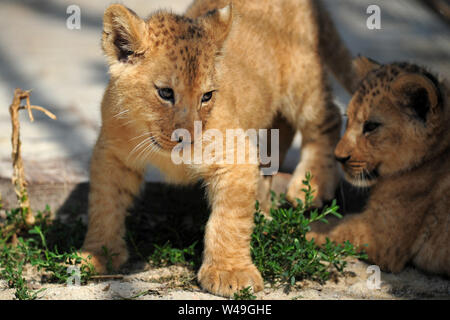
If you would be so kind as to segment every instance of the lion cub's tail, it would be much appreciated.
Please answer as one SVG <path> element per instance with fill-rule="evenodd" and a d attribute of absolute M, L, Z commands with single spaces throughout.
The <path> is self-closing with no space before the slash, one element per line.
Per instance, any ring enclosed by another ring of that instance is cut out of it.
<path fill-rule="evenodd" d="M 320 53 L 322 57 L 322 61 L 325 61 L 328 67 L 337 79 L 345 88 L 350 93 L 354 92 L 359 81 L 358 76 L 357 76 L 352 62 L 353 58 L 350 52 L 343 42 L 332 20 L 323 4 L 319 1 L 313 1 L 317 5 L 317 9 L 319 28 L 319 39 Z"/>

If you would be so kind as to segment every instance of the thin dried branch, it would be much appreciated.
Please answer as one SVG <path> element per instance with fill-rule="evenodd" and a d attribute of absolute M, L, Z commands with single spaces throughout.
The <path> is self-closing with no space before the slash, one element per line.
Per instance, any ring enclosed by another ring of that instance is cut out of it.
<path fill-rule="evenodd" d="M 54 120 L 56 120 L 57 119 L 55 115 L 49 111 L 42 107 L 33 105 L 29 105 L 31 106 L 21 106 L 20 105 L 19 110 L 27 109 L 30 111 L 31 109 L 38 110 L 42 112 L 50 118 Z M 30 119 L 33 123 L 34 119 L 34 118 L 31 113 L 31 117 Z"/>
<path fill-rule="evenodd" d="M 19 111 L 26 108 L 31 122 L 35 121 L 31 110 L 37 110 L 42 112 L 50 118 L 55 120 L 56 116 L 52 113 L 44 108 L 39 106 L 30 105 L 30 98 L 31 90 L 25 91 L 18 88 L 14 90 L 14 96 L 13 101 L 9 109 L 11 117 L 12 129 L 12 160 L 13 168 L 12 183 L 14 186 L 19 205 L 25 218 L 25 223 L 29 226 L 35 224 L 35 219 L 31 209 L 30 203 L 26 187 L 27 183 L 25 179 L 25 175 L 21 152 L 20 130 Z M 25 100 L 25 106 L 21 106 L 22 100 Z"/>
<path fill-rule="evenodd" d="M 90 279 L 97 280 L 119 280 L 124 278 L 124 276 L 122 275 L 95 275 L 90 277 L 92 278 Z"/>

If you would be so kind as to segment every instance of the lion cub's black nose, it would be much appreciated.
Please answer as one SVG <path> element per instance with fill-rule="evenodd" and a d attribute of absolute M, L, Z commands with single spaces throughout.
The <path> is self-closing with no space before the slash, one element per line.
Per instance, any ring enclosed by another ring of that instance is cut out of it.
<path fill-rule="evenodd" d="M 350 156 L 346 157 L 339 157 L 337 156 L 335 157 L 337 161 L 343 164 L 344 164 L 351 158 Z"/>

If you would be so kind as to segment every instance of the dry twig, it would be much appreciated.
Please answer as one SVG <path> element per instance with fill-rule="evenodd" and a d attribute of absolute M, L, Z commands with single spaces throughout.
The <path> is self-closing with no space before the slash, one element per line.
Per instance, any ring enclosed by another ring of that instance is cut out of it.
<path fill-rule="evenodd" d="M 28 195 L 26 187 L 27 186 L 21 152 L 20 130 L 19 111 L 25 109 L 27 110 L 31 122 L 35 121 L 31 110 L 37 110 L 42 112 L 52 119 L 56 119 L 55 115 L 44 108 L 30 104 L 30 98 L 31 90 L 25 91 L 18 88 L 14 90 L 14 96 L 13 101 L 9 109 L 11 117 L 12 127 L 12 158 L 13 168 L 12 183 L 14 186 L 20 208 L 25 216 L 25 221 L 27 225 L 34 225 L 35 219 L 31 209 Z M 21 106 L 22 100 L 25 100 L 25 106 Z"/>
<path fill-rule="evenodd" d="M 122 275 L 95 275 L 90 277 L 92 278 L 90 279 L 97 280 L 119 280 L 124 278 L 124 276 Z"/>

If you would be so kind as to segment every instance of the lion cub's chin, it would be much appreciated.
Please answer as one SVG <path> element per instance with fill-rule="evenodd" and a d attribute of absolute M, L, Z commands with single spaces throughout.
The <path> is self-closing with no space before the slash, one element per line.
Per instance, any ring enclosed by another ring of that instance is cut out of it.
<path fill-rule="evenodd" d="M 378 178 L 371 175 L 364 175 L 366 174 L 358 175 L 351 175 L 346 172 L 344 172 L 344 177 L 346 181 L 356 187 L 363 188 L 369 188 L 373 186 L 377 183 L 378 179 Z"/>

